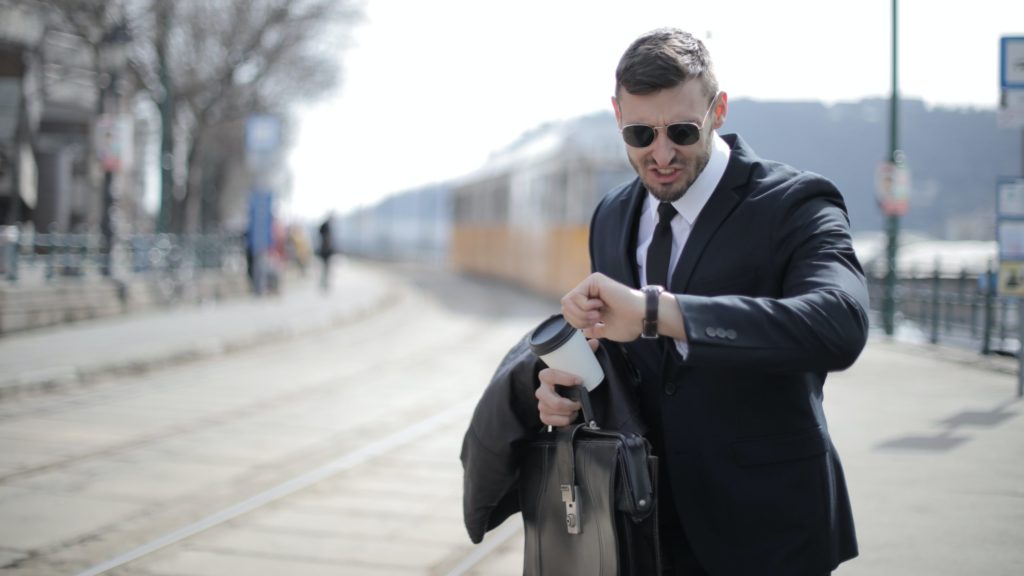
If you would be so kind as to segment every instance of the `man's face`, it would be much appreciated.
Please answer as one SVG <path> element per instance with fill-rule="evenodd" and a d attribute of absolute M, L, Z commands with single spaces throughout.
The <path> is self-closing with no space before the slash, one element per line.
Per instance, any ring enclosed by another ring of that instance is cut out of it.
<path fill-rule="evenodd" d="M 647 188 L 658 200 L 671 202 L 681 198 L 709 161 L 712 140 L 711 132 L 723 124 L 726 108 L 726 97 L 722 92 L 709 109 L 709 102 L 698 80 L 690 80 L 680 85 L 645 95 L 633 95 L 622 90 L 614 101 L 616 116 L 620 130 L 625 126 L 639 124 L 657 127 L 657 133 L 652 143 L 643 148 L 626 145 L 629 161 Z M 700 126 L 700 137 L 694 144 L 680 145 L 668 138 L 666 125 L 688 121 Z"/>

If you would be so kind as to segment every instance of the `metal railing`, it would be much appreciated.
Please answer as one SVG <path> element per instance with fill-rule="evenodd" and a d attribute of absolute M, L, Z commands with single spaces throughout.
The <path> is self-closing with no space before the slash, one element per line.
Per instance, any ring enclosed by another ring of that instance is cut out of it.
<path fill-rule="evenodd" d="M 142 275 L 157 279 L 166 300 L 171 301 L 181 296 L 183 291 L 200 273 L 235 273 L 245 270 L 246 264 L 244 236 L 234 234 L 180 235 L 165 234 L 153 235 L 122 235 L 108 252 L 102 234 L 44 233 L 19 233 L 15 227 L 0 228 L 0 278 L 11 284 L 19 284 L 106 275 L 119 279 L 128 279 Z"/>
<path fill-rule="evenodd" d="M 936 265 L 934 270 L 908 273 L 898 276 L 895 295 L 897 335 L 915 340 L 976 350 L 983 354 L 997 353 L 1017 356 L 1019 347 L 1018 307 L 1020 299 L 1001 297 L 996 294 L 996 275 L 990 263 L 987 271 L 979 273 L 965 270 L 952 274 Z M 868 269 L 868 284 L 872 307 L 880 306 L 884 288 L 884 276 L 877 270 Z"/>

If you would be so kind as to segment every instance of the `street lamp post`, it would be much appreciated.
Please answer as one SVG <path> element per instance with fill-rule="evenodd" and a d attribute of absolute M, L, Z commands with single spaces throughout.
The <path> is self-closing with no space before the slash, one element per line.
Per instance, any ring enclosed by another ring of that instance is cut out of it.
<path fill-rule="evenodd" d="M 106 33 L 100 46 L 100 67 L 107 76 L 107 80 L 102 89 L 100 100 L 100 130 L 99 155 L 103 170 L 102 209 L 100 229 L 103 240 L 101 271 L 104 276 L 110 276 L 115 236 L 113 217 L 115 202 L 113 191 L 114 173 L 120 170 L 121 153 L 120 146 L 122 137 L 119 120 L 119 74 L 127 62 L 127 47 L 130 37 L 126 22 L 122 20 Z"/>
<path fill-rule="evenodd" d="M 886 213 L 887 231 L 886 270 L 882 308 L 882 318 L 885 335 L 892 336 L 895 330 L 895 314 L 896 266 L 900 220 L 899 210 L 889 209 L 883 201 L 882 209 Z M 898 14 L 897 0 L 892 0 L 892 46 L 891 77 L 892 87 L 890 103 L 890 130 L 888 162 L 894 171 L 902 168 L 903 160 L 898 144 L 898 52 L 897 48 Z M 886 193 L 892 194 L 891 187 Z"/>

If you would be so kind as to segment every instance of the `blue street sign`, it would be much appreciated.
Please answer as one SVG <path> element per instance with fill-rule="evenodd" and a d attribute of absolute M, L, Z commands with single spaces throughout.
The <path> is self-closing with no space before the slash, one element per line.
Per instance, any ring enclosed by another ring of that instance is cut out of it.
<path fill-rule="evenodd" d="M 1024 36 L 1011 37 L 1006 36 L 1001 38 L 1000 51 L 1000 88 L 1005 89 L 1024 89 Z"/>
<path fill-rule="evenodd" d="M 247 119 L 246 128 L 246 150 L 251 154 L 263 155 L 275 153 L 280 145 L 281 135 L 281 123 L 278 117 L 270 115 L 252 115 Z"/>
<path fill-rule="evenodd" d="M 249 218 L 247 234 L 248 247 L 255 253 L 260 253 L 270 248 L 273 242 L 272 235 L 272 210 L 273 198 L 271 192 L 267 190 L 254 189 L 250 192 L 249 201 Z"/>

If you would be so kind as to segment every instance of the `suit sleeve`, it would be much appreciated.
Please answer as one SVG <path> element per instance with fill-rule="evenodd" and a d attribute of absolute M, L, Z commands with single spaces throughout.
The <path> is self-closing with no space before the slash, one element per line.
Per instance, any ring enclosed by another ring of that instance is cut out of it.
<path fill-rule="evenodd" d="M 804 175 L 781 194 L 771 221 L 772 269 L 781 271 L 780 297 L 675 295 L 685 321 L 689 354 L 682 364 L 708 366 L 742 366 L 755 369 L 779 371 L 828 371 L 845 369 L 855 361 L 866 343 L 868 328 L 868 294 L 863 272 L 853 250 L 845 205 L 839 192 L 825 179 Z"/>

